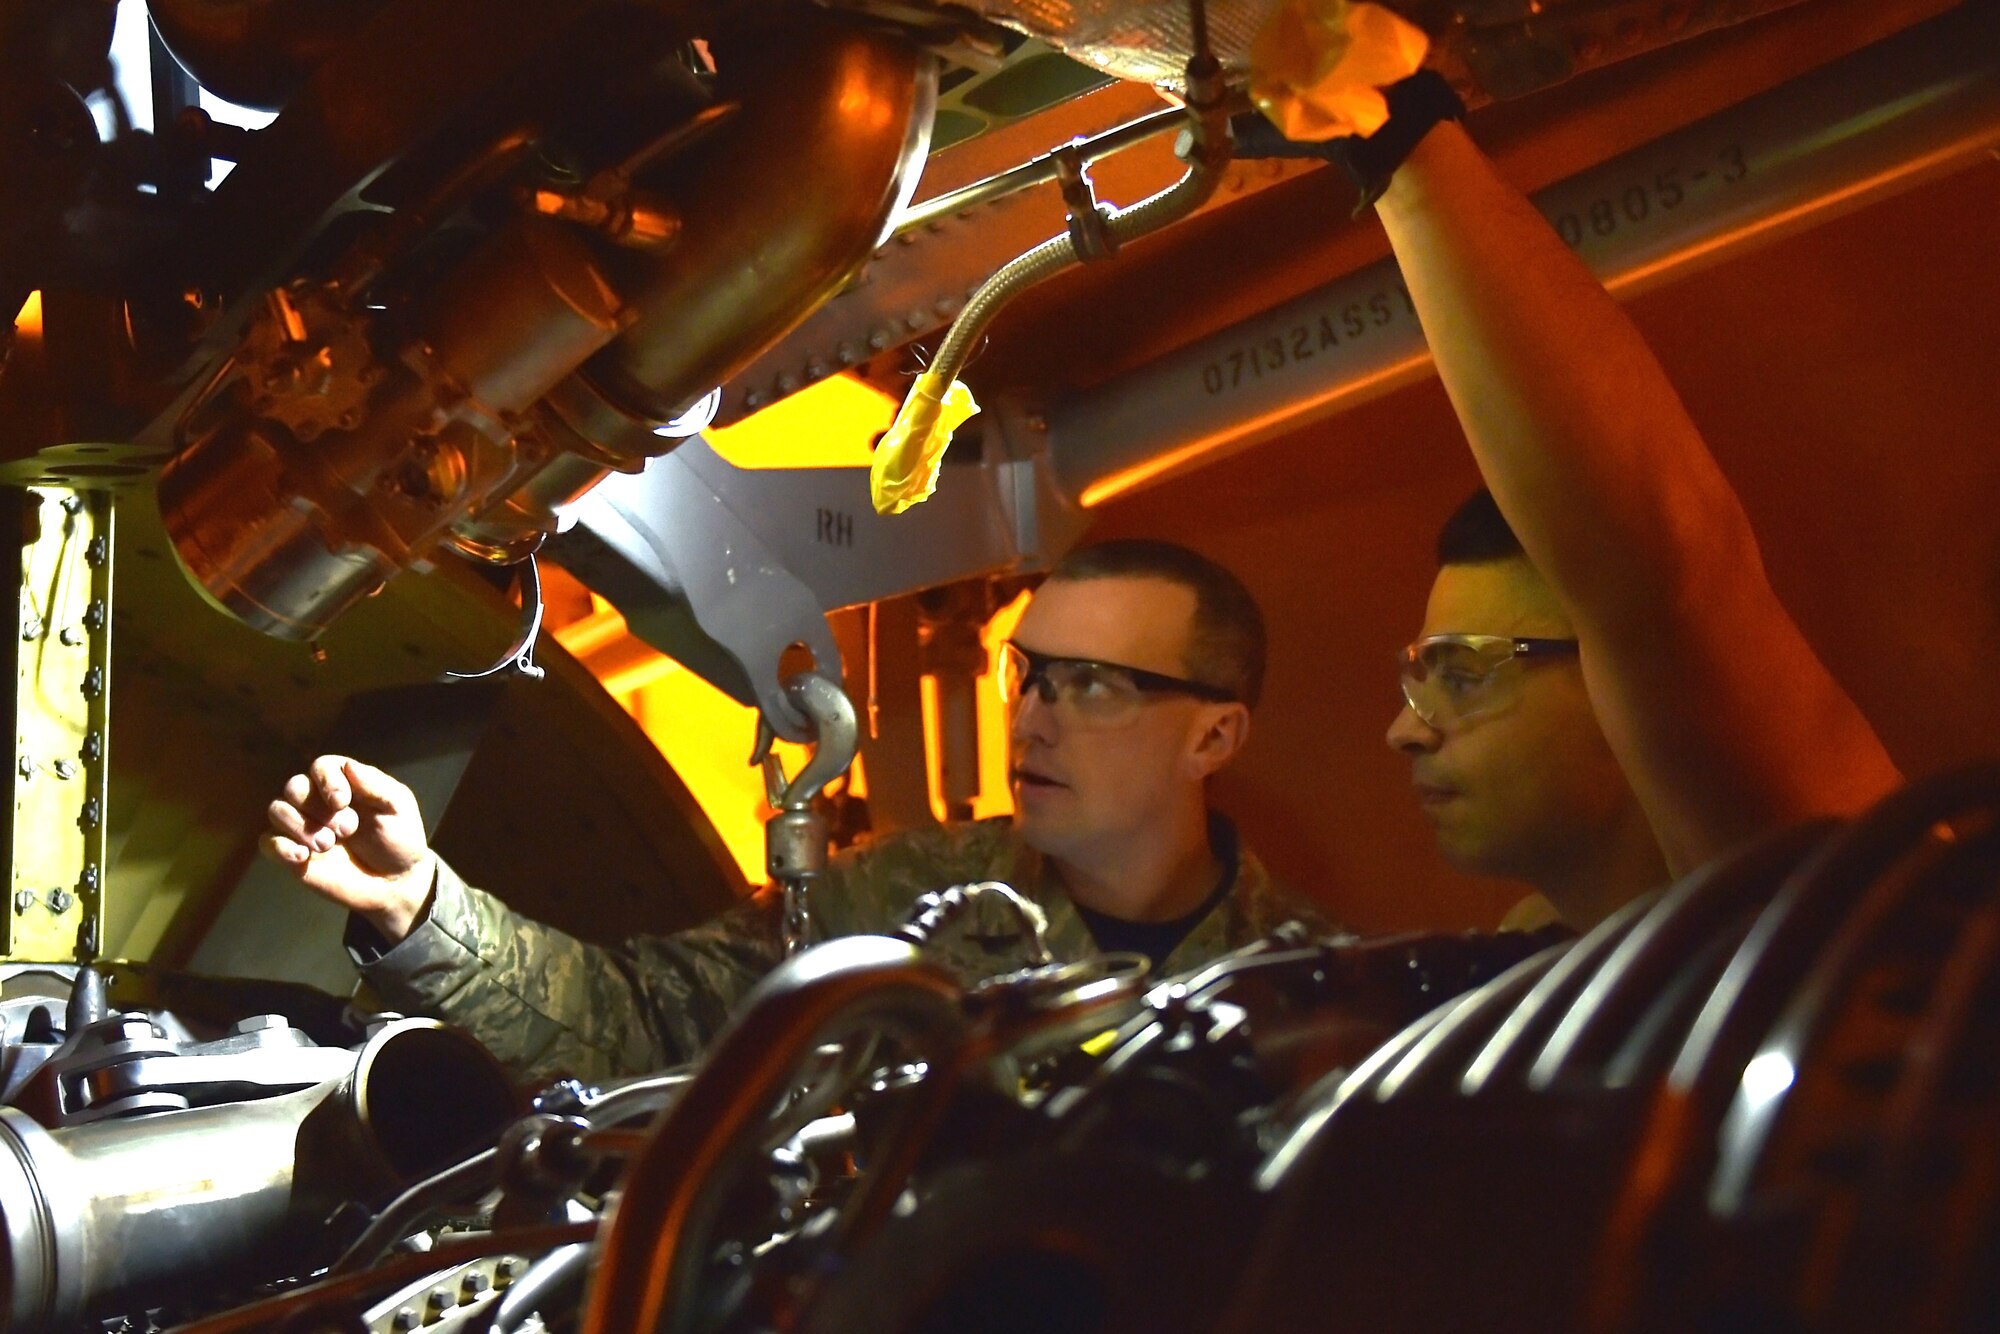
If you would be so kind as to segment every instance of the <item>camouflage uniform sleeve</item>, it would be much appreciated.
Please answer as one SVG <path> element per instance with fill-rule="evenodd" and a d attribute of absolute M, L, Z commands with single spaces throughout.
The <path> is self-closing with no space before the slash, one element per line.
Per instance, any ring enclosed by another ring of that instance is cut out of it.
<path fill-rule="evenodd" d="M 1318 903 L 1273 877 L 1260 861 L 1246 851 L 1242 855 L 1240 894 L 1244 903 L 1247 930 L 1258 936 L 1266 935 L 1287 923 L 1297 923 L 1315 937 L 1350 934 L 1343 925 L 1333 920 Z"/>
<path fill-rule="evenodd" d="M 441 862 L 430 912 L 406 939 L 371 960 L 356 954 L 364 979 L 388 1007 L 434 1016 L 466 1028 L 524 1080 L 545 1080 L 559 1073 L 594 1079 L 645 1072 L 693 1059 L 726 1021 L 733 1006 L 781 957 L 776 897 L 763 893 L 700 926 L 668 936 L 636 938 L 617 950 L 594 946 L 517 914 Z"/>

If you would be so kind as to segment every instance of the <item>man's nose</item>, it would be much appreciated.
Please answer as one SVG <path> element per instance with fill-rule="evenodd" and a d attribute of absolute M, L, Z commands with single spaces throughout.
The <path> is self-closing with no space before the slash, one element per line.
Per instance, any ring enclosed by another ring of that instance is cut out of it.
<path fill-rule="evenodd" d="M 1443 742 L 1443 735 L 1419 716 L 1406 702 L 1388 727 L 1385 740 L 1391 749 L 1409 756 L 1435 753 Z"/>
<path fill-rule="evenodd" d="M 1046 744 L 1054 742 L 1056 728 L 1053 705 L 1043 699 L 1039 690 L 1031 687 L 1024 691 L 1014 706 L 1010 723 L 1010 734 L 1016 742 L 1034 740 Z"/>

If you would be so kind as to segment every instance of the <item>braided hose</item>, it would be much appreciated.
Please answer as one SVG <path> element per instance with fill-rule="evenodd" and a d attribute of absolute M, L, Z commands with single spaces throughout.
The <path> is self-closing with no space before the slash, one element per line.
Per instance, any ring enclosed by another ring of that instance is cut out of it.
<path fill-rule="evenodd" d="M 1122 245 L 1164 228 L 1194 212 L 1212 195 L 1231 156 L 1227 97 L 1215 58 L 1200 47 L 1187 66 L 1189 126 L 1188 170 L 1178 182 L 1136 204 L 1105 214 L 1102 226 L 1114 245 Z M 928 375 L 941 385 L 954 380 L 995 315 L 1019 294 L 1083 260 L 1068 232 L 1037 245 L 1003 266 L 975 292 L 948 331 Z"/>

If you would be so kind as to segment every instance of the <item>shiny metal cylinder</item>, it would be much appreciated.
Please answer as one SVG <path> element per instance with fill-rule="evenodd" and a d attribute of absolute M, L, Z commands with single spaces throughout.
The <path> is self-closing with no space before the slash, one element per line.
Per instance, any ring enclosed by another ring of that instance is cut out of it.
<path fill-rule="evenodd" d="M 449 540 L 456 549 L 477 559 L 503 562 L 513 554 L 538 544 L 542 537 L 559 529 L 561 510 L 581 497 L 612 471 L 607 465 L 581 453 L 558 452 L 524 484 L 497 503 L 456 525 Z"/>
<path fill-rule="evenodd" d="M 491 1138 L 513 1113 L 511 1088 L 499 1065 L 469 1037 L 425 1019 L 392 1023 L 360 1049 L 353 1072 L 340 1080 L 266 1099 L 120 1118 L 49 1130 L 14 1108 L 0 1108 L 0 1211 L 5 1221 L 5 1310 L 7 1334 L 66 1329 L 108 1306 L 186 1287 L 189 1278 L 247 1281 L 279 1272 L 341 1201 L 379 1202 L 407 1181 L 440 1168 Z"/>
<path fill-rule="evenodd" d="M 497 503 L 454 528 L 454 543 L 474 556 L 518 550 L 556 529 L 558 512 L 615 469 L 632 470 L 676 444 L 675 433 L 660 430 L 762 352 L 848 283 L 881 243 L 913 190 L 925 156 L 937 90 L 933 58 L 900 38 L 807 11 L 751 63 L 741 82 L 718 90 L 742 108 L 701 147 L 679 188 L 660 192 L 684 222 L 670 251 L 607 257 L 635 313 L 630 327 L 581 371 L 553 389 L 540 409 L 546 429 L 562 450 Z"/>
<path fill-rule="evenodd" d="M 618 334 L 624 320 L 620 302 L 575 228 L 537 216 L 519 217 L 466 260 L 431 304 L 424 321 L 432 362 L 458 386 L 491 410 L 523 412 Z"/>
<path fill-rule="evenodd" d="M 345 541 L 328 514 L 294 491 L 283 443 L 255 421 L 203 441 L 170 462 L 159 480 L 159 503 L 176 555 L 191 583 L 215 606 L 265 634 L 288 640 L 307 640 L 321 632 L 337 613 L 381 586 L 396 570 L 391 558 L 376 546 Z"/>
<path fill-rule="evenodd" d="M 617 279 L 639 313 L 634 325 L 587 367 L 586 377 L 606 398 L 637 418 L 667 422 L 728 378 L 852 280 L 882 240 L 914 188 L 925 157 L 936 96 L 936 60 L 903 38 L 806 7 L 763 39 L 753 59 L 731 62 L 724 51 L 722 97 L 741 102 L 741 110 L 696 151 L 699 161 L 680 188 L 660 191 L 686 221 L 673 249 L 660 257 L 629 253 Z M 635 436 L 629 448 L 597 438 L 579 421 L 580 432 L 621 453 L 658 452 L 659 442 Z M 746 72 L 733 84 L 729 72 L 739 64 Z"/>

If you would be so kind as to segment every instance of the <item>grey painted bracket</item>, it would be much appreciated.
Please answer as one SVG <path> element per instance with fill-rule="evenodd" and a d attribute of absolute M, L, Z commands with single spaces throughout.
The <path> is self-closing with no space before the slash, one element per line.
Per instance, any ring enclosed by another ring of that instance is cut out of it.
<path fill-rule="evenodd" d="M 878 516 L 870 504 L 866 469 L 742 469 L 725 461 L 697 436 L 637 473 L 608 477 L 572 508 L 573 523 L 548 546 L 551 555 L 620 609 L 634 633 L 744 703 L 757 706 L 781 738 L 802 742 L 812 734 L 780 686 L 778 662 L 790 644 L 804 643 L 824 669 L 840 661 L 824 613 L 967 578 L 1043 568 L 1081 533 L 1082 519 L 1056 494 L 1041 453 L 979 452 L 975 440 L 948 461 L 935 496 L 900 516 Z"/>

